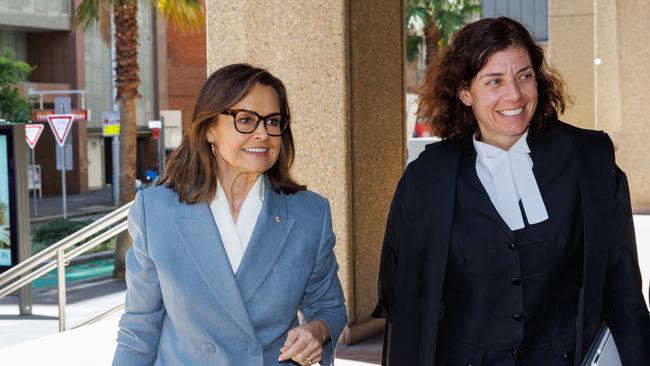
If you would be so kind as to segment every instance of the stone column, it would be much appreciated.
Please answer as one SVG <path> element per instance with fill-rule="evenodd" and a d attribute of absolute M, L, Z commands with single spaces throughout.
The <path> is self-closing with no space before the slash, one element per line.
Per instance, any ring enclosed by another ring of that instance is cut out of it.
<path fill-rule="evenodd" d="M 549 40 L 547 50 L 550 63 L 560 72 L 567 84 L 569 93 L 574 101 L 561 118 L 567 122 L 583 128 L 594 128 L 594 0 L 577 0 L 573 1 L 549 0 Z"/>
<path fill-rule="evenodd" d="M 362 0 L 300 1 L 272 0 L 264 1 L 206 0 L 208 73 L 230 63 L 245 62 L 264 67 L 284 81 L 288 90 L 297 155 L 293 171 L 298 180 L 330 199 L 337 242 L 335 249 L 340 268 L 339 275 L 343 285 L 351 325 L 367 321 L 376 301 L 376 275 L 387 210 L 397 181 L 404 167 L 405 152 L 403 73 L 403 9 L 400 1 L 382 0 Z"/>
<path fill-rule="evenodd" d="M 650 177 L 650 155 L 646 151 L 650 135 L 650 95 L 647 91 L 650 80 L 650 71 L 646 61 L 650 56 L 650 10 L 644 0 L 632 0 L 623 2 L 580 0 L 569 2 L 557 0 L 550 0 L 550 37 L 548 48 L 551 63 L 563 74 L 574 102 L 562 118 L 577 126 L 605 131 L 610 134 L 615 144 L 618 164 L 628 174 L 632 203 L 639 212 L 650 212 L 650 192 L 647 188 Z"/>
<path fill-rule="evenodd" d="M 646 1 L 636 0 L 618 2 L 614 5 L 604 0 L 597 0 L 597 55 L 603 62 L 596 67 L 597 87 L 597 127 L 606 131 L 612 136 L 617 152 L 617 163 L 627 174 L 630 186 L 632 203 L 647 214 L 650 209 L 650 192 L 649 188 L 650 174 L 650 153 L 648 153 L 648 143 L 650 139 L 650 94 L 647 89 L 650 84 L 650 69 L 647 61 L 650 57 L 650 10 Z"/>

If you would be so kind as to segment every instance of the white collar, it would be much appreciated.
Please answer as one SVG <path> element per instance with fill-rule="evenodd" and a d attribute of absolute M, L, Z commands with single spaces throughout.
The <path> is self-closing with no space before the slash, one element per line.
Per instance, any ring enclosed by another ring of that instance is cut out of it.
<path fill-rule="evenodd" d="M 219 181 L 217 183 L 217 188 L 215 196 L 210 205 L 211 210 L 234 274 L 236 273 L 247 248 L 259 215 L 263 205 L 266 182 L 265 183 L 264 175 L 260 175 L 248 193 L 240 209 L 236 224 L 230 211 L 229 202 Z"/>
<path fill-rule="evenodd" d="M 476 140 L 476 136 L 473 137 L 473 143 L 477 152 L 476 167 L 477 173 L 493 204 L 511 230 L 522 229 L 525 225 L 519 203 L 521 201 L 529 224 L 534 224 L 548 219 L 548 214 L 532 170 L 533 162 L 529 155 L 530 150 L 526 140 L 528 132 L 526 131 L 509 150 L 503 150 L 495 146 Z"/>

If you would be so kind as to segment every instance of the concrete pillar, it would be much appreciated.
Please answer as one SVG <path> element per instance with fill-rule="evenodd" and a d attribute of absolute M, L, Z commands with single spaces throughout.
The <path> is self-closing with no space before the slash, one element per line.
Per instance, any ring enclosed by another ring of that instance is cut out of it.
<path fill-rule="evenodd" d="M 594 0 L 577 0 L 573 1 L 549 0 L 549 41 L 547 49 L 550 63 L 560 72 L 567 84 L 569 93 L 574 102 L 561 118 L 574 125 L 585 128 L 594 128 Z"/>
<path fill-rule="evenodd" d="M 294 173 L 300 182 L 329 198 L 332 207 L 334 230 L 337 236 L 336 254 L 340 267 L 339 273 L 344 289 L 351 324 L 359 324 L 367 320 L 376 300 L 376 280 L 379 256 L 387 211 L 394 188 L 404 167 L 405 155 L 403 77 L 403 9 L 400 1 L 382 0 L 337 0 L 317 2 L 274 0 L 264 1 L 206 0 L 208 73 L 230 63 L 245 62 L 264 67 L 283 80 L 288 90 L 297 155 Z"/>
<path fill-rule="evenodd" d="M 549 19 L 550 38 L 547 47 L 551 64 L 557 68 L 564 77 L 574 101 L 562 118 L 568 122 L 581 127 L 603 130 L 612 136 L 617 152 L 617 162 L 622 169 L 627 172 L 633 205 L 640 211 L 650 211 L 650 192 L 647 188 L 650 180 L 650 155 L 647 151 L 647 143 L 650 139 L 650 94 L 646 91 L 650 82 L 650 71 L 645 60 L 650 59 L 650 9 L 644 0 L 617 1 L 599 0 L 583 0 L 571 1 L 551 0 Z"/>
<path fill-rule="evenodd" d="M 598 82 L 597 94 L 598 98 L 597 121 L 598 128 L 610 133 L 617 149 L 617 162 L 628 176 L 631 191 L 632 201 L 636 206 L 650 207 L 650 193 L 648 182 L 650 182 L 650 154 L 647 149 L 650 139 L 650 94 L 647 89 L 650 84 L 650 69 L 647 61 L 650 57 L 650 10 L 646 1 L 636 0 L 614 2 L 615 6 L 604 0 L 597 0 L 597 32 L 598 57 L 602 58 L 602 63 L 598 65 L 596 74 Z"/>

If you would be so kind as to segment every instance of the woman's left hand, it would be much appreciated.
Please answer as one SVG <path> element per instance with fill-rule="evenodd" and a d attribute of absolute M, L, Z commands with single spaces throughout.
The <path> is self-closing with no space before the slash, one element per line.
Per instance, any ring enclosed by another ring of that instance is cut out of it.
<path fill-rule="evenodd" d="M 290 359 L 304 366 L 309 366 L 317 362 L 321 361 L 323 352 L 323 344 L 331 337 L 328 326 L 321 320 L 315 320 L 299 326 L 289 331 L 284 346 L 280 349 L 281 353 L 279 357 L 278 361 L 282 362 Z"/>

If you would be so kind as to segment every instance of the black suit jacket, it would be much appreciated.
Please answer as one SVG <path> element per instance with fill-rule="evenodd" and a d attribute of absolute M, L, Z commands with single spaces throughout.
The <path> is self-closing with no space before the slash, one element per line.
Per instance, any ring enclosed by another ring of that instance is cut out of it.
<path fill-rule="evenodd" d="M 440 306 L 454 206 L 458 165 L 462 142 L 442 141 L 427 148 L 405 171 L 397 187 L 389 212 L 380 263 L 379 284 L 379 302 L 372 316 L 386 318 L 384 341 L 383 365 L 390 366 L 412 365 L 431 366 L 435 361 Z M 638 263 L 628 186 L 624 173 L 615 165 L 613 144 L 605 133 L 580 129 L 558 121 L 545 132 L 529 132 L 529 140 L 539 148 L 552 149 L 554 142 L 549 131 L 566 135 L 576 144 L 584 225 L 584 257 L 583 280 L 576 327 L 577 345 L 575 362 L 576 366 L 595 337 L 602 322 L 607 321 L 617 343 L 624 365 L 650 365 L 650 317 L 641 292 L 641 279 Z"/>

